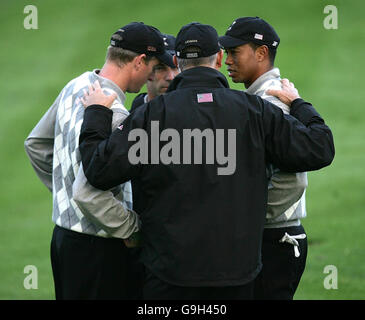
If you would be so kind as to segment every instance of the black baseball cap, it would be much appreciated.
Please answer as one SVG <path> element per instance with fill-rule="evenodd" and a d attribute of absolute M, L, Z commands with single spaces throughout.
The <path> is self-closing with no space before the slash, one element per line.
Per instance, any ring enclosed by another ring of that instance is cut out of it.
<path fill-rule="evenodd" d="M 231 48 L 235 47 L 251 42 L 263 45 L 267 45 L 269 49 L 277 49 L 280 42 L 280 38 L 279 37 L 272 26 L 268 23 L 262 19 L 258 17 L 243 17 L 235 20 L 228 29 L 225 34 L 226 35 L 220 37 L 219 40 L 220 44 L 225 48 Z"/>
<path fill-rule="evenodd" d="M 141 54 L 145 54 L 150 56 L 154 56 L 162 62 L 167 65 L 171 67 L 175 67 L 172 59 L 170 54 L 166 51 L 163 36 L 157 28 L 147 25 L 142 22 L 133 22 L 128 24 L 121 28 L 112 35 L 110 42 L 111 46 L 125 49 Z M 122 38 L 119 40 L 115 39 L 114 35 L 118 34 Z"/>
<path fill-rule="evenodd" d="M 216 30 L 212 26 L 198 23 L 199 22 L 192 22 L 182 27 L 179 32 L 176 38 L 176 42 L 175 49 L 177 57 L 187 59 L 194 58 L 207 57 L 219 52 L 220 48 L 218 40 L 218 35 Z M 185 48 L 186 49 L 191 46 L 198 47 L 201 49 L 197 52 L 185 52 Z"/>
<path fill-rule="evenodd" d="M 173 35 L 167 34 L 163 34 L 162 33 L 165 47 L 165 49 L 171 56 L 175 55 L 175 47 L 176 39 Z"/>
<path fill-rule="evenodd" d="M 173 62 L 173 57 L 175 54 L 175 45 L 176 39 L 174 36 L 167 34 L 162 34 L 164 42 L 166 52 L 170 55 L 170 59 L 171 59 L 169 66 L 173 65 L 172 69 L 173 68 L 177 68 L 176 67 Z"/>

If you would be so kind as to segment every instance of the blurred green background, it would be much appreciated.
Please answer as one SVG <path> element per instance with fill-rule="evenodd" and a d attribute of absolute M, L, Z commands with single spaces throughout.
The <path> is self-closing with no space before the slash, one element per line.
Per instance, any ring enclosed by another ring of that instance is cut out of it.
<path fill-rule="evenodd" d="M 307 265 L 295 299 L 364 299 L 365 295 L 365 214 L 365 140 L 363 83 L 365 39 L 364 2 L 356 0 L 334 0 L 330 2 L 318 0 L 294 1 L 289 0 L 269 1 L 218 1 L 214 0 L 184 1 L 90 0 L 86 1 L 0 0 L 0 60 L 1 65 L 0 128 L 0 299 L 54 299 L 53 283 L 49 253 L 53 224 L 51 220 L 52 196 L 38 179 L 32 169 L 24 151 L 23 141 L 67 82 L 85 71 L 102 67 L 110 35 L 120 27 L 132 21 L 141 21 L 158 27 L 162 32 L 176 34 L 182 25 L 194 21 L 211 24 L 222 35 L 235 18 L 242 16 L 260 16 L 273 25 L 281 38 L 276 63 L 283 76 L 294 82 L 302 97 L 311 101 L 333 130 L 337 154 L 332 165 L 318 172 L 310 173 L 307 194 L 308 217 L 302 222 L 308 234 L 309 244 Z M 322 11 L 328 3 L 338 8 L 338 30 L 326 30 L 322 22 L 327 15 Z M 23 23 L 25 18 L 24 7 L 31 4 L 38 8 L 38 30 L 25 30 Z M 338 269 L 338 290 L 324 289 L 324 267 L 332 264 Z M 38 289 L 24 289 L 24 267 L 28 265 L 35 265 L 38 271 Z M 134 96 L 130 94 L 126 104 L 128 108 Z M 230 81 L 232 88 L 243 89 L 242 85 L 235 85 Z M 222 72 L 227 74 L 224 66 Z"/>

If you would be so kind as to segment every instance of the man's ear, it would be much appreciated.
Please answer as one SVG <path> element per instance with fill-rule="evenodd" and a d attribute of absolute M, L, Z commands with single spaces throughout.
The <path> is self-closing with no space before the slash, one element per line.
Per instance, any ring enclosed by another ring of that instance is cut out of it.
<path fill-rule="evenodd" d="M 141 54 L 137 56 L 133 59 L 133 64 L 135 69 L 138 71 L 142 66 L 142 64 L 145 64 L 145 60 L 143 60 L 147 57 L 146 56 L 145 54 Z"/>
<path fill-rule="evenodd" d="M 178 65 L 177 58 L 175 54 L 173 57 L 173 62 L 177 69 L 178 67 L 179 69 Z"/>
<path fill-rule="evenodd" d="M 269 50 L 267 46 L 265 45 L 263 45 L 259 47 L 255 50 L 255 55 L 258 62 L 262 62 L 268 58 L 269 56 Z"/>
<path fill-rule="evenodd" d="M 221 68 L 224 55 L 224 52 L 221 48 L 220 50 L 217 54 L 217 56 L 215 68 L 218 70 Z"/>

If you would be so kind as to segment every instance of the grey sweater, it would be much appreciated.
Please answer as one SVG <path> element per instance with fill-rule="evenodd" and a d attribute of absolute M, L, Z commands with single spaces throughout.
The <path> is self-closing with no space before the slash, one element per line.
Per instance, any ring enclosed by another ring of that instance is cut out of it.
<path fill-rule="evenodd" d="M 268 204 L 265 228 L 274 228 L 295 226 L 300 225 L 300 220 L 306 216 L 305 195 L 305 191 L 308 184 L 307 176 L 307 172 L 295 173 L 290 173 L 282 172 L 272 166 L 268 170 L 269 177 L 268 192 Z M 278 68 L 274 68 L 259 77 L 246 91 L 248 94 L 255 94 L 267 100 L 281 108 L 287 115 L 290 111 L 289 107 L 281 102 L 277 97 L 266 95 L 266 90 L 271 89 L 281 89 L 280 72 Z"/>
<path fill-rule="evenodd" d="M 132 209 L 132 193 L 130 181 L 112 190 L 104 191 L 95 188 L 88 183 L 82 168 L 80 152 L 78 148 L 80 130 L 83 119 L 84 109 L 79 99 L 88 85 L 98 80 L 104 92 L 110 94 L 115 91 L 117 98 L 112 105 L 113 115 L 112 129 L 116 128 L 129 114 L 124 106 L 125 96 L 123 92 L 115 83 L 98 75 L 98 69 L 91 72 L 86 72 L 68 83 L 63 89 L 53 104 L 31 132 L 25 141 L 25 148 L 34 169 L 40 179 L 53 194 L 53 210 L 52 219 L 54 223 L 64 228 L 83 233 L 104 237 L 128 238 L 134 232 L 139 230 L 139 217 Z"/>

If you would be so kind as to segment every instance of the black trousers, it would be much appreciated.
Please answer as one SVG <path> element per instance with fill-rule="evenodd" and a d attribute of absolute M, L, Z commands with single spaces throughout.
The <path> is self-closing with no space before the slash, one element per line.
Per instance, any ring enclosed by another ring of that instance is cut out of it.
<path fill-rule="evenodd" d="M 138 261 L 139 255 L 138 249 L 131 249 L 127 248 L 121 239 L 111 238 L 104 238 L 80 233 L 55 226 L 51 243 L 51 258 L 55 289 L 56 299 L 60 300 L 69 299 L 75 300 L 84 299 L 121 299 L 125 300 L 132 299 L 142 299 L 142 294 L 144 268 L 142 264 Z"/>
<path fill-rule="evenodd" d="M 161 280 L 153 274 L 146 268 L 145 273 L 146 274 L 145 283 L 143 291 L 143 298 L 146 300 L 253 300 L 253 282 L 241 286 L 223 287 L 185 287 L 173 285 Z"/>
<path fill-rule="evenodd" d="M 254 282 L 254 299 L 261 300 L 292 300 L 300 280 L 305 268 L 307 253 L 307 238 L 303 239 L 298 239 L 300 257 L 295 257 L 294 248 L 292 244 L 279 242 L 286 232 L 291 236 L 305 233 L 303 226 L 296 226 L 296 227 L 264 229 L 262 249 L 262 259 L 263 267 L 260 273 Z"/>

